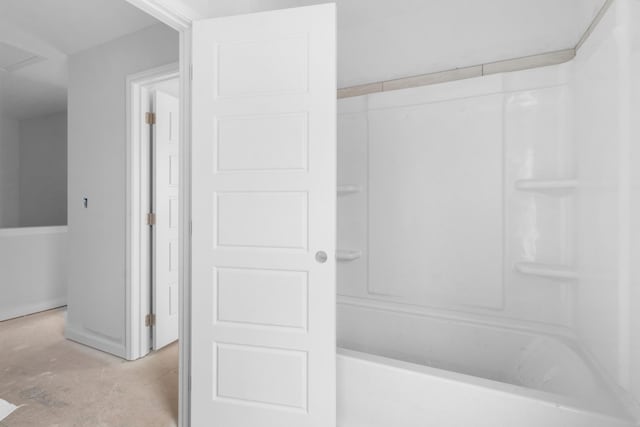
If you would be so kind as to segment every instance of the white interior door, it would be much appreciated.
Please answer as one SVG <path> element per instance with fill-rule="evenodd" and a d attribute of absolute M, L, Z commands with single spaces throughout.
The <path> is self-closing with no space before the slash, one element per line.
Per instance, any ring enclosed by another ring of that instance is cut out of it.
<path fill-rule="evenodd" d="M 335 354 L 336 112 L 335 6 L 330 4 L 195 22 L 193 33 L 193 83 L 192 354 L 192 422 L 195 427 L 214 425 L 220 427 L 335 427 Z"/>
<path fill-rule="evenodd" d="M 156 119 L 152 149 L 153 166 L 152 205 L 156 219 L 153 227 L 152 296 L 155 321 L 153 328 L 153 349 L 156 350 L 178 340 L 179 320 L 178 312 L 179 302 L 178 284 L 179 280 L 178 256 L 179 232 L 179 203 L 178 199 L 179 183 L 179 99 L 158 90 L 155 94 L 155 113 Z"/>

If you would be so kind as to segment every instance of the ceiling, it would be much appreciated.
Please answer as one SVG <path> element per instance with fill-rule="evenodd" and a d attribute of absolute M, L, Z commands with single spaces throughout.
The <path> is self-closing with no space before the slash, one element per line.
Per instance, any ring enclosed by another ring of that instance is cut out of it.
<path fill-rule="evenodd" d="M 451 69 L 565 49 L 574 47 L 606 0 L 336 0 L 338 13 L 338 86 L 343 87 Z M 2 107 L 18 118 L 64 109 L 66 105 L 66 60 L 67 56 L 144 28 L 158 22 L 122 0 L 0 0 L 0 42 L 24 49 L 36 59 L 9 73 L 0 71 L 0 86 Z M 323 3 L 327 0 L 208 0 L 208 11 L 210 16 L 222 16 Z M 7 57 L 25 58 L 16 52 L 4 52 L 0 44 L 0 68 Z M 180 0 L 187 4 L 195 0 Z"/>
<path fill-rule="evenodd" d="M 606 0 L 336 0 L 338 12 L 338 86 L 342 87 L 440 71 L 576 47 L 575 46 Z M 220 16 L 323 3 L 327 0 L 210 0 L 209 5 L 211 15 Z"/>
<path fill-rule="evenodd" d="M 67 86 L 67 57 L 76 53 L 143 29 L 158 22 L 123 0 L 0 0 L 0 107 L 6 115 L 18 119 L 28 118 L 65 110 Z"/>

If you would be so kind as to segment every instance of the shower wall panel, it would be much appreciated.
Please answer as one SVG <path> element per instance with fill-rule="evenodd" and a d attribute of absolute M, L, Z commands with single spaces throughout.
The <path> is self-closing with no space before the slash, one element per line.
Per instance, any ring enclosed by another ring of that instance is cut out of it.
<path fill-rule="evenodd" d="M 339 161 L 338 232 L 339 246 L 347 254 L 362 255 L 340 260 L 338 271 L 339 294 L 360 300 L 389 303 L 399 310 L 419 310 L 518 323 L 531 327 L 566 328 L 571 321 L 570 277 L 542 277 L 535 272 L 548 266 L 570 272 L 572 259 L 570 220 L 573 194 L 569 191 L 538 191 L 538 183 L 572 181 L 568 80 L 570 67 L 563 65 L 339 100 Z"/>
<path fill-rule="evenodd" d="M 640 153 L 640 32 L 637 25 L 640 20 L 640 3 L 636 0 L 618 0 L 613 3 L 594 32 L 580 50 L 574 62 L 575 67 L 573 88 L 575 112 L 576 165 L 580 187 L 576 206 L 577 228 L 576 238 L 578 272 L 580 278 L 575 294 L 575 323 L 578 336 L 603 369 L 623 388 L 632 392 L 636 400 L 640 402 L 640 298 Z"/>
<path fill-rule="evenodd" d="M 503 157 L 502 94 L 480 96 L 432 102 L 426 100 L 421 104 L 371 110 L 369 114 L 369 277 L 368 291 L 375 294 L 434 304 L 501 308 L 503 300 Z"/>

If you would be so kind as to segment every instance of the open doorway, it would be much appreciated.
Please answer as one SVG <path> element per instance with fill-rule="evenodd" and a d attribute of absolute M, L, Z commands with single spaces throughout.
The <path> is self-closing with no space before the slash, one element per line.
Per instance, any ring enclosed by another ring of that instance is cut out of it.
<path fill-rule="evenodd" d="M 152 226 L 151 253 L 151 292 L 152 312 L 147 323 L 152 325 L 152 350 L 158 350 L 178 340 L 179 330 L 179 298 L 178 294 L 179 284 L 179 113 L 179 82 L 177 77 L 167 81 L 155 88 L 153 96 L 153 114 L 148 121 L 152 125 L 151 156 L 151 211 L 147 222 Z"/>
<path fill-rule="evenodd" d="M 127 241 L 130 249 L 127 259 L 129 275 L 127 304 L 129 308 L 127 322 L 127 358 L 132 360 L 145 356 L 150 350 L 158 350 L 176 341 L 179 334 L 179 224 L 180 127 L 179 76 L 178 64 L 171 64 L 129 76 L 127 80 L 128 131 L 128 179 L 127 183 L 129 208 Z"/>
<path fill-rule="evenodd" d="M 0 2 L 0 57 L 6 59 L 1 69 L 0 99 L 7 107 L 19 105 L 8 97 L 9 89 L 25 88 L 24 96 L 35 107 L 53 105 L 34 90 L 42 85 L 50 96 L 61 94 L 63 109 L 49 112 L 68 129 L 68 137 L 64 137 L 64 151 L 52 143 L 59 127 L 43 127 L 53 121 L 24 123 L 25 157 L 38 161 L 23 169 L 25 183 L 38 184 L 25 199 L 35 215 L 42 215 L 55 208 L 54 214 L 64 213 L 64 220 L 43 224 L 29 220 L 27 225 L 58 225 L 45 236 L 33 227 L 23 233 L 15 228 L 0 235 L 1 254 L 0 307 L 2 311 L 0 326 L 0 424 L 9 426 L 50 424 L 67 425 L 178 425 L 178 344 L 169 345 L 178 335 L 177 305 L 178 235 L 168 237 L 164 252 L 152 250 L 150 232 L 146 248 L 149 259 L 162 256 L 164 265 L 171 265 L 164 303 L 156 302 L 168 311 L 171 326 L 154 348 L 165 348 L 135 362 L 127 362 L 130 341 L 128 310 L 127 219 L 131 214 L 127 202 L 126 181 L 127 165 L 131 160 L 127 148 L 127 77 L 142 71 L 172 64 L 173 81 L 156 82 L 158 87 L 148 89 L 155 106 L 161 98 L 172 106 L 167 145 L 179 146 L 175 137 L 180 131 L 176 106 L 179 48 L 178 32 L 123 0 L 63 0 L 55 4 L 34 0 L 27 2 Z M 149 208 L 140 219 L 147 221 L 147 214 L 167 209 L 172 219 L 168 228 L 177 228 L 177 193 L 168 193 L 179 184 L 177 161 L 169 153 L 163 165 L 148 159 L 147 172 L 164 170 L 169 181 L 163 197 L 172 198 L 168 206 L 146 193 Z M 160 310 L 140 311 L 141 331 L 152 348 L 153 315 Z M 39 184 L 33 178 L 60 163 L 65 163 L 65 176 L 59 180 L 47 175 Z M 0 173 L 16 174 L 17 164 L 0 154 Z M 59 181 L 63 183 L 62 209 L 50 199 Z M 146 304 L 152 308 L 154 292 L 149 281 L 141 291 L 146 294 Z M 16 189 L 2 180 L 2 192 L 9 194 Z M 39 293 L 21 283 L 32 283 L 46 289 Z M 41 154 L 34 152 L 46 138 L 48 142 Z M 4 126 L 4 120 L 0 130 L 19 130 L 19 126 Z M 9 221 L 14 213 L 2 211 L 2 217 Z M 11 414 L 3 413 L 5 400 L 12 410 Z M 148 277 L 159 274 L 149 266 Z M 24 79 L 23 85 L 14 84 L 18 76 Z M 23 296 L 39 300 L 16 301 Z M 15 271 L 15 280 L 6 274 Z M 156 130 L 149 125 L 149 136 Z"/>

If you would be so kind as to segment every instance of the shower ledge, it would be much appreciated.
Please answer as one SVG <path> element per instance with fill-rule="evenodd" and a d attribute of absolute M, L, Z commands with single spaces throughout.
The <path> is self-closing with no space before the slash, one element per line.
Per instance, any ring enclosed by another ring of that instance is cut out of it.
<path fill-rule="evenodd" d="M 565 193 L 574 190 L 578 187 L 578 181 L 574 179 L 541 180 L 537 179 L 527 179 L 523 180 L 519 180 L 515 182 L 515 187 L 517 190 L 546 192 L 560 192 Z"/>
<path fill-rule="evenodd" d="M 358 250 L 342 250 L 338 249 L 336 252 L 336 260 L 339 261 L 353 261 L 359 259 L 362 255 L 362 251 Z"/>
<path fill-rule="evenodd" d="M 567 266 L 529 262 L 520 262 L 515 264 L 515 269 L 522 274 L 536 276 L 559 279 L 574 280 L 578 279 L 578 275 L 576 271 Z"/>

